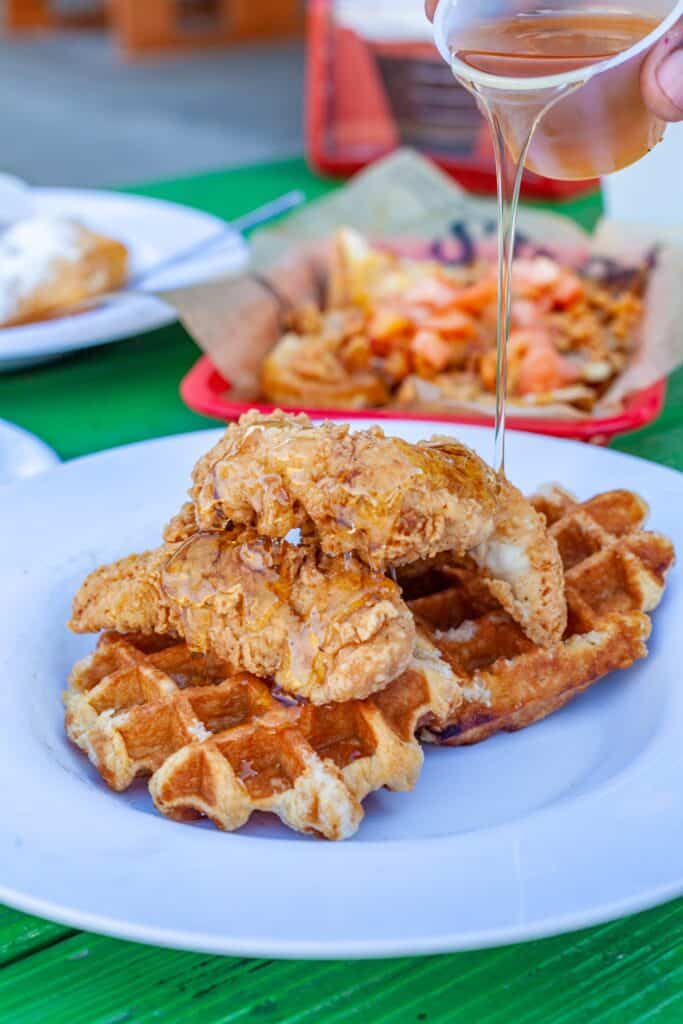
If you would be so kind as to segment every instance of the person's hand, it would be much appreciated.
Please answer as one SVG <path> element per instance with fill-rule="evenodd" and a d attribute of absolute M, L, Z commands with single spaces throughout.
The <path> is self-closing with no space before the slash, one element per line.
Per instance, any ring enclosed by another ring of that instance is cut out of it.
<path fill-rule="evenodd" d="M 656 44 L 644 63 L 642 73 L 642 93 L 647 106 L 658 117 L 666 121 L 683 121 L 683 18 Z M 425 0 L 425 7 L 428 18 L 432 20 L 439 0 Z"/>
<path fill-rule="evenodd" d="M 641 80 L 643 96 L 647 105 L 655 115 L 666 121 L 683 121 L 683 18 L 664 35 L 644 61 Z"/>

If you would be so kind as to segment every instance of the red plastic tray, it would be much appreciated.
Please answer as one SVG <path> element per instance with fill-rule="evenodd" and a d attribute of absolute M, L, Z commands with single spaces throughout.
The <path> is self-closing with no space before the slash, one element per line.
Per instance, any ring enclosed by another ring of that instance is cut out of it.
<path fill-rule="evenodd" d="M 614 436 L 640 428 L 656 419 L 663 407 L 667 382 L 663 380 L 630 396 L 620 414 L 612 416 L 578 421 L 553 419 L 530 418 L 509 414 L 508 425 L 510 429 L 605 444 Z M 236 401 L 229 397 L 230 385 L 216 369 L 208 356 L 203 355 L 180 383 L 180 393 L 186 404 L 196 412 L 223 420 L 234 420 L 253 407 L 263 412 L 271 412 L 276 407 L 268 403 Z M 442 414 L 391 409 L 350 410 L 279 406 L 287 411 L 304 412 L 314 418 L 362 419 L 432 421 L 474 425 L 493 426 L 493 417 L 485 415 Z"/>

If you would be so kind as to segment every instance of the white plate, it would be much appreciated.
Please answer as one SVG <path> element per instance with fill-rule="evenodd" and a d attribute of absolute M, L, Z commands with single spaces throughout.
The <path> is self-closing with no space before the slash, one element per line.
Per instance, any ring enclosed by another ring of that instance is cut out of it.
<path fill-rule="evenodd" d="M 140 196 L 101 191 L 62 189 L 36 189 L 31 192 L 34 213 L 63 214 L 78 218 L 90 228 L 119 239 L 129 247 L 132 275 L 151 269 L 162 260 L 221 231 L 227 231 L 225 241 L 207 256 L 195 259 L 155 277 L 149 283 L 155 290 L 162 291 L 237 271 L 245 265 L 247 245 L 240 234 L 230 230 L 225 221 L 185 206 Z M 70 351 L 116 340 L 163 326 L 176 320 L 171 308 L 152 295 L 131 292 L 112 297 L 99 307 L 74 315 L 22 326 L 0 329 L 0 372 L 48 360 Z"/>
<path fill-rule="evenodd" d="M 94 638 L 71 636 L 65 629 L 71 597 L 86 572 L 101 562 L 159 542 L 161 524 L 180 505 L 194 460 L 217 436 L 211 431 L 151 442 L 84 458 L 5 491 L 0 507 L 0 647 L 5 681 L 0 690 L 0 899 L 21 909 L 80 927 L 156 944 L 235 955 L 333 957 L 430 953 L 512 942 L 589 925 L 658 903 L 683 892 L 683 692 L 681 678 L 683 591 L 676 571 L 657 614 L 649 659 L 597 685 L 558 714 L 533 727 L 463 750 L 428 750 L 424 772 L 413 794 L 377 793 L 366 802 L 366 817 L 356 837 L 339 845 L 296 835 L 269 818 L 255 819 L 238 834 L 223 834 L 211 826 L 174 823 L 155 813 L 143 783 L 124 794 L 111 793 L 63 733 L 60 694 L 73 661 L 94 647 Z M 652 526 L 669 534 L 683 551 L 683 476 L 655 465 L 599 448 L 515 433 L 509 440 L 509 472 L 525 490 L 557 477 L 583 497 L 618 486 L 636 487 L 653 506 Z M 458 436 L 489 456 L 491 431 L 462 427 Z M 428 425 L 411 423 L 391 428 L 411 440 L 430 432 Z"/>
<path fill-rule="evenodd" d="M 13 481 L 34 476 L 59 463 L 59 458 L 51 448 L 33 434 L 5 420 L 0 420 L 0 487 Z"/>

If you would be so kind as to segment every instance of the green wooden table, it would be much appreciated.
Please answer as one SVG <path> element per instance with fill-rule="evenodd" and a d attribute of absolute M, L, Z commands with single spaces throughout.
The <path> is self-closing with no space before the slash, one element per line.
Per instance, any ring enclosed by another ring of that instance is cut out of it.
<path fill-rule="evenodd" d="M 335 962 L 320 964 L 232 959 L 163 950 L 84 933 L 0 907 L 0 1020 L 3 1024 L 145 1024 L 155 1022 L 311 1022 L 430 1022 L 504 1024 L 683 1022 L 683 899 L 618 922 L 566 936 L 487 951 L 426 958 L 357 963 Z M 43 436 L 65 459 L 123 443 L 213 425 L 182 406 L 177 385 L 198 354 L 182 328 L 174 326 L 141 337 L 76 354 L 58 363 L 0 378 L 0 414 Z M 137 192 L 175 200 L 230 218 L 293 187 L 303 188 L 310 199 L 334 187 L 309 173 L 302 161 L 291 161 L 140 188 Z M 657 424 L 617 442 L 619 448 L 683 469 L 683 371 L 673 376 L 665 410 Z M 600 213 L 600 198 L 592 196 L 564 208 L 588 227 Z"/>

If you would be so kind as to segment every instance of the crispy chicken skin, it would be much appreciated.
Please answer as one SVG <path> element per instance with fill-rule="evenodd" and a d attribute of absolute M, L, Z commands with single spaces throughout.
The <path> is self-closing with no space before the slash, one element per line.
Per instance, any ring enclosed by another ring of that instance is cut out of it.
<path fill-rule="evenodd" d="M 318 704 L 364 697 L 385 686 L 405 669 L 413 652 L 416 628 L 395 582 L 370 570 L 355 557 L 332 558 L 308 546 L 260 537 L 250 531 L 237 534 L 226 532 L 196 534 L 185 540 L 99 568 L 85 580 L 75 598 L 70 626 L 76 633 L 113 629 L 119 632 L 160 633 L 184 638 L 193 650 L 215 653 L 237 671 L 245 670 L 262 677 L 272 677 L 282 689 Z"/>
<path fill-rule="evenodd" d="M 499 508 L 494 530 L 490 537 L 470 551 L 470 556 L 482 572 L 482 577 L 491 592 L 532 641 L 544 647 L 560 641 L 567 624 L 567 609 L 564 590 L 564 572 L 556 540 L 548 533 L 544 516 L 535 510 L 526 497 L 504 478 L 500 485 Z"/>
<path fill-rule="evenodd" d="M 560 640 L 567 621 L 562 566 L 555 541 L 548 535 L 544 519 L 512 484 L 497 475 L 473 452 L 452 438 L 436 437 L 416 445 L 383 434 L 379 428 L 352 433 L 348 427 L 326 423 L 316 428 L 305 415 L 295 416 L 277 412 L 267 416 L 253 411 L 228 428 L 222 440 L 195 465 L 190 500 L 166 528 L 165 540 L 178 542 L 198 530 L 218 531 L 242 524 L 275 539 L 298 527 L 330 555 L 353 552 L 374 569 L 397 567 L 438 556 L 456 563 L 463 558 L 478 565 L 496 597 L 536 643 L 547 645 Z"/>
<path fill-rule="evenodd" d="M 500 480 L 500 496 L 494 529 L 488 539 L 473 548 L 465 556 L 452 552 L 446 552 L 432 559 L 417 561 L 401 568 L 397 577 L 405 595 L 416 597 L 423 596 L 423 586 L 435 585 L 439 589 L 438 580 L 464 568 L 476 573 L 484 593 L 492 595 L 513 620 L 520 625 L 530 640 L 543 647 L 548 647 L 561 641 L 567 625 L 567 609 L 562 561 L 556 541 L 548 532 L 545 518 L 506 478 Z"/>
<path fill-rule="evenodd" d="M 487 540 L 495 525 L 497 477 L 475 453 L 451 438 L 437 438 L 414 445 L 397 438 L 385 436 L 379 427 L 352 433 L 348 427 L 327 422 L 316 428 L 305 415 L 294 416 L 278 412 L 268 415 L 250 412 L 228 428 L 222 440 L 195 465 L 191 494 L 197 530 L 216 530 L 236 526 L 251 526 L 261 535 L 280 539 L 295 527 L 314 534 L 325 554 L 338 555 L 353 552 L 374 569 L 400 565 L 447 550 L 464 552 Z M 193 529 L 191 510 L 186 509 L 170 525 L 165 539 L 188 535 Z"/>

